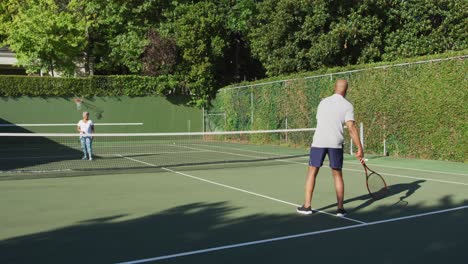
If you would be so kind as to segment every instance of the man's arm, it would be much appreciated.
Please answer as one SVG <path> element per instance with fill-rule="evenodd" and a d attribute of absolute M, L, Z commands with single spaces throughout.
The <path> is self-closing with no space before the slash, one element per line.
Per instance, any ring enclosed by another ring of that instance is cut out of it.
<path fill-rule="evenodd" d="M 356 152 L 356 156 L 358 159 L 362 159 L 364 156 L 364 154 L 361 142 L 360 141 L 358 130 L 353 120 L 349 120 L 351 121 L 346 121 L 346 125 L 349 131 L 350 136 L 352 139 L 354 144 L 358 147 L 358 151 Z"/>
<path fill-rule="evenodd" d="M 81 130 L 79 125 L 77 125 L 77 130 L 80 134 L 81 132 Z"/>

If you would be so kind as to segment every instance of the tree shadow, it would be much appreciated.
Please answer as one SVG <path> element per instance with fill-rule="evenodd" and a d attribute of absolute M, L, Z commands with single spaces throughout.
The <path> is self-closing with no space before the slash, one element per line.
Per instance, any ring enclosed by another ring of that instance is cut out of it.
<path fill-rule="evenodd" d="M 6 137 L 2 136 L 0 139 L 1 150 L 0 148 L 0 173 L 7 173 L 13 171 L 17 172 L 33 170 L 34 171 L 41 170 L 36 168 L 48 163 L 72 160 L 79 160 L 83 155 L 80 149 L 80 145 L 78 135 L 76 138 L 76 147 L 70 147 L 46 137 Z M 34 136 L 33 132 L 22 127 L 14 124 L 4 119 L 0 118 L 0 124 L 5 125 L 1 127 L 2 133 L 30 133 Z M 52 153 L 54 157 L 48 157 Z M 56 168 L 59 169 L 68 169 L 66 168 Z"/>
<path fill-rule="evenodd" d="M 93 114 L 93 116 L 95 116 L 97 120 L 99 120 L 103 118 L 104 110 L 96 105 L 89 102 L 87 101 L 89 100 L 85 100 L 82 102 L 83 108 L 84 106 L 83 110 L 87 110 Z"/>
<path fill-rule="evenodd" d="M 75 225 L 35 234 L 18 237 L 0 241 L 0 263 L 31 263 L 34 259 L 42 263 L 110 263 L 144 256 L 149 257 L 161 254 L 169 254 L 217 245 L 277 236 L 286 235 L 288 231 L 298 233 L 304 230 L 312 223 L 319 223 L 323 218 L 310 219 L 294 215 L 262 214 L 253 214 L 241 217 L 230 217 L 242 208 L 230 206 L 227 202 L 218 202 L 214 203 L 193 203 L 171 208 L 161 212 L 135 219 L 125 220 L 120 220 L 129 215 L 125 213 L 100 218 L 81 221 Z M 281 226 L 290 226 L 287 232 Z"/>
<path fill-rule="evenodd" d="M 146 258 L 265 239 L 354 225 L 355 223 L 321 214 L 310 216 L 299 216 L 294 212 L 283 214 L 264 213 L 238 214 L 243 208 L 233 206 L 226 202 L 196 202 L 170 208 L 166 210 L 138 218 L 128 219 L 131 215 L 125 213 L 81 221 L 73 225 L 33 234 L 10 238 L 0 241 L 0 263 L 111 263 Z M 253 263 L 264 263 L 268 260 L 273 263 L 296 263 L 309 259 L 305 254 L 297 254 L 298 250 L 306 250 L 311 247 L 315 248 L 314 259 L 330 260 L 330 254 L 338 254 L 333 247 L 324 247 L 323 235 L 315 237 L 297 238 L 280 242 L 264 244 L 260 247 L 250 246 L 241 248 L 249 254 L 247 259 Z M 434 206 L 411 205 L 404 209 L 414 214 L 441 209 L 445 209 L 468 204 L 468 199 L 461 203 L 454 203 L 450 196 L 441 198 Z M 240 251 L 222 250 L 215 258 L 208 261 L 188 261 L 188 263 L 240 263 L 247 256 Z M 346 234 L 346 232 L 337 231 L 330 237 L 338 236 L 338 240 L 347 245 L 343 250 L 347 254 L 363 248 L 361 244 L 352 243 L 358 238 Z M 379 248 L 396 247 L 405 252 L 417 243 L 406 245 L 404 241 L 398 244 L 390 240 L 379 243 Z M 443 221 L 461 223 L 459 217 L 468 217 L 467 213 L 463 211 L 458 214 L 445 214 L 443 220 L 438 219 L 438 223 L 443 224 Z M 404 260 L 405 254 L 394 254 L 392 261 L 398 262 Z M 375 214 L 381 214 L 389 209 L 385 206 L 375 207 Z M 354 212 L 353 217 L 359 218 L 364 217 L 366 213 Z M 372 246 L 371 242 L 364 249 L 369 250 Z M 427 225 L 422 230 L 427 234 Z M 368 230 L 376 229 L 360 226 Z M 281 247 L 272 251 L 271 247 Z M 367 236 L 360 235 L 359 240 Z M 437 239 L 432 234 L 431 239 Z M 210 254 L 200 256 L 210 257 Z M 233 255 L 232 252 L 241 252 Z"/>
<path fill-rule="evenodd" d="M 167 94 L 169 95 L 165 95 L 165 97 L 171 104 L 178 105 L 189 105 L 189 104 L 192 100 L 192 99 L 189 95 L 177 94 Z"/>

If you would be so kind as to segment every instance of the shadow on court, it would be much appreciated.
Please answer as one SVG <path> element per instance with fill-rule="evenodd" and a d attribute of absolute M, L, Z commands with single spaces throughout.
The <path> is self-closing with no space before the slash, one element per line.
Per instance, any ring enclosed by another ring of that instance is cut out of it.
<path fill-rule="evenodd" d="M 163 173 L 167 172 L 166 168 L 175 169 L 180 172 L 189 171 L 204 171 L 235 168 L 255 168 L 281 166 L 287 164 L 286 160 L 304 156 L 305 155 L 299 155 L 279 156 L 267 158 L 247 159 L 222 159 L 218 161 L 206 161 L 186 162 L 191 158 L 185 155 L 185 159 L 179 157 L 168 161 L 163 152 L 162 154 L 137 154 L 125 155 L 125 159 L 119 156 L 95 156 L 95 160 L 91 163 L 77 159 L 74 153 L 69 161 L 74 161 L 84 165 L 78 169 L 75 162 L 73 165 L 73 169 L 69 171 L 61 172 L 50 171 L 42 173 L 27 173 L 25 172 L 0 175 L 0 181 L 5 180 L 21 180 L 38 179 L 61 178 L 98 176 L 115 175 L 113 174 Z M 149 166 L 145 164 L 132 161 L 126 158 L 140 159 L 147 158 L 149 164 L 155 164 Z M 166 163 L 159 166 L 158 157 Z M 23 167 L 13 163 L 14 168 L 18 169 Z M 42 164 L 30 162 L 30 166 Z M 64 164 L 62 167 L 67 168 Z M 54 160 L 57 162 L 61 160 Z M 2 163 L 0 160 L 0 167 Z"/>
<path fill-rule="evenodd" d="M 427 181 L 423 180 L 418 180 L 410 183 L 400 183 L 388 186 L 388 193 L 385 198 L 396 196 L 398 196 L 399 201 L 396 204 L 407 206 L 407 202 L 404 200 L 414 194 L 417 190 L 421 188 L 421 184 Z M 360 210 L 365 208 L 371 205 L 378 200 L 373 199 L 369 194 L 359 196 L 344 200 L 344 204 L 345 208 L 347 203 L 358 201 L 364 201 L 359 205 L 348 211 L 354 214 Z M 324 210 L 337 207 L 337 203 L 332 204 L 318 209 L 319 210 Z"/>
<path fill-rule="evenodd" d="M 59 163 L 63 161 L 74 160 L 80 160 L 83 155 L 82 151 L 80 149 L 79 137 L 77 135 L 76 140 L 76 148 L 72 148 L 50 139 L 46 137 L 0 137 L 0 172 L 17 171 L 41 171 L 41 165 L 55 163 Z M 0 118 L 0 124 L 11 125 L 14 126 L 1 127 L 1 133 L 30 133 L 33 135 L 34 133 L 20 126 L 16 126 L 8 121 Z M 67 169 L 67 166 L 61 167 L 54 167 L 55 170 Z"/>
<path fill-rule="evenodd" d="M 217 203 L 193 203 L 180 206 L 140 218 L 126 220 L 121 218 L 130 217 L 125 213 L 82 221 L 71 226 L 34 234 L 17 237 L 0 241 L 0 263 L 113 263 L 153 257 L 283 236 L 343 227 L 357 224 L 322 214 L 315 214 L 311 216 L 300 216 L 294 213 L 291 207 L 291 214 L 254 214 L 238 217 L 231 217 L 243 208 L 232 207 L 227 201 Z M 353 258 L 353 262 L 366 263 L 375 263 L 375 259 L 382 259 L 382 263 L 406 263 L 414 254 L 418 255 L 417 263 L 430 263 L 444 259 L 457 260 L 458 256 L 464 258 L 468 232 L 464 225 L 468 219 L 468 209 L 455 212 L 402 221 L 395 223 L 374 225 L 310 236 L 254 245 L 162 261 L 164 263 L 301 263 L 310 261 L 312 255 L 315 261 L 325 261 L 329 263 L 342 263 L 343 259 Z M 414 214 L 468 205 L 468 199 L 461 204 L 454 203 L 449 195 L 441 199 L 433 206 L 410 205 L 404 208 L 407 214 Z M 379 206 L 372 212 L 385 216 L 389 206 Z M 358 211 L 351 215 L 359 220 L 365 218 L 365 214 Z M 436 222 L 439 228 L 432 228 Z M 395 253 L 389 254 L 390 247 Z"/>

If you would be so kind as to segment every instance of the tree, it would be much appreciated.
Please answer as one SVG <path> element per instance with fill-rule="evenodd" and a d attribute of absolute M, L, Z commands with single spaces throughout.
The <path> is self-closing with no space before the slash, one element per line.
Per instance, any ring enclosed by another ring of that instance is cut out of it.
<path fill-rule="evenodd" d="M 86 46 L 84 50 L 84 55 L 87 69 L 94 65 L 98 74 L 140 74 L 143 68 L 142 59 L 143 54 L 147 45 L 151 45 L 147 35 L 153 28 L 157 28 L 163 18 L 162 12 L 170 6 L 170 0 L 108 0 L 104 1 L 100 0 L 71 0 L 70 7 L 76 16 L 85 24 Z"/>
<path fill-rule="evenodd" d="M 205 104 L 214 95 L 215 89 L 215 67 L 217 60 L 222 58 L 224 49 L 226 46 L 226 34 L 224 28 L 224 14 L 217 4 L 207 1 L 201 1 L 196 3 L 183 3 L 181 4 L 174 2 L 174 9 L 165 13 L 167 20 L 162 29 L 167 35 L 173 37 L 180 52 L 181 60 L 179 63 L 177 71 L 181 81 L 185 83 L 191 95 L 199 99 L 195 102 L 199 105 Z"/>
<path fill-rule="evenodd" d="M 306 55 L 311 45 L 310 41 L 301 36 L 301 27 L 306 22 L 306 18 L 315 12 L 309 1 L 299 0 L 266 0 L 261 2 L 257 5 L 258 13 L 254 23 L 253 28 L 250 32 L 248 38 L 252 48 L 253 55 L 258 58 L 266 69 L 268 75 L 275 75 L 285 73 L 300 71 L 304 71 L 309 69 L 308 61 Z"/>
<path fill-rule="evenodd" d="M 385 39 L 385 53 L 383 58 L 386 60 L 443 52 L 449 50 L 458 50 L 468 48 L 468 2 L 452 0 L 428 1 L 419 0 L 417 1 L 398 1 L 394 0 L 388 11 L 388 24 L 391 26 Z"/>
<path fill-rule="evenodd" d="M 73 74 L 76 62 L 80 55 L 80 51 L 84 42 L 84 37 L 81 33 L 81 24 L 70 14 L 65 12 L 61 12 L 55 2 L 51 0 L 44 0 L 38 1 L 25 0 L 22 6 L 16 6 L 15 15 L 6 24 L 2 29 L 7 36 L 5 41 L 16 53 L 18 60 L 18 64 L 24 67 L 29 72 L 36 72 L 39 70 L 46 69 L 53 75 L 56 70 L 66 74 Z"/>
<path fill-rule="evenodd" d="M 177 80 L 186 92 L 191 94 L 198 105 L 205 105 L 215 94 L 216 88 L 230 83 L 261 78 L 266 73 L 271 76 L 313 70 L 320 68 L 378 61 L 468 48 L 468 2 L 453 0 L 426 1 L 372 0 L 353 1 L 345 0 L 223 0 L 216 1 L 200 0 L 144 0 L 2 0 L 0 4 L 0 41 L 11 46 L 17 53 L 21 64 L 31 72 L 46 68 L 50 71 L 56 68 L 71 75 L 76 66 L 84 66 L 86 74 L 139 74 L 166 77 L 172 81 Z"/>
<path fill-rule="evenodd" d="M 4 0 L 0 2 L 0 35 L 1 41 L 0 39 L 0 44 L 5 45 L 6 45 L 6 40 L 10 31 L 9 28 L 13 20 L 14 16 L 18 14 L 19 11 L 22 4 L 21 2 L 13 0 Z"/>
<path fill-rule="evenodd" d="M 220 79 L 219 83 L 223 85 L 244 80 L 250 80 L 264 76 L 264 69 L 260 62 L 252 57 L 250 43 L 247 36 L 256 16 L 257 11 L 255 1 L 251 0 L 225 0 L 220 2 L 221 7 L 225 10 L 225 26 L 227 38 L 226 41 L 227 45 L 224 54 L 224 64 L 218 64 L 217 66 Z"/>
<path fill-rule="evenodd" d="M 174 40 L 170 38 L 165 38 L 161 36 L 159 32 L 152 30 L 148 32 L 148 36 L 149 44 L 145 47 L 142 58 L 143 68 L 143 75 L 154 76 L 165 75 L 174 73 L 175 67 L 177 60 L 177 53 L 176 44 Z"/>
<path fill-rule="evenodd" d="M 248 38 L 252 44 L 254 56 L 258 57 L 265 67 L 269 75 L 274 75 L 313 70 L 321 67 L 351 64 L 358 62 L 368 62 L 380 59 L 382 47 L 382 37 L 381 33 L 383 26 L 381 10 L 376 1 L 364 1 L 354 2 L 350 1 L 306 0 L 297 1 L 289 0 L 267 0 L 258 4 L 259 13 Z"/>
<path fill-rule="evenodd" d="M 310 19 L 317 22 L 312 23 L 312 31 L 309 31 L 308 25 L 304 26 L 303 34 L 306 36 L 312 36 L 310 40 L 311 46 L 307 55 L 310 62 L 310 69 L 312 70 L 323 67 L 343 66 L 351 64 L 372 62 L 380 60 L 383 52 L 383 41 L 386 26 L 385 17 L 386 1 L 374 0 L 354 2 L 348 1 L 327 1 L 328 3 L 322 1 L 322 7 L 319 9 L 315 7 L 315 17 Z M 326 21 L 320 18 L 327 17 Z"/>
<path fill-rule="evenodd" d="M 430 54 L 452 50 L 460 50 L 468 47 L 468 2 L 453 0 L 427 1 L 423 0 L 409 1 L 391 0 L 393 1 L 379 0 L 349 1 L 341 0 L 265 0 L 257 4 L 258 13 L 248 38 L 253 50 L 253 55 L 259 59 L 270 75 L 274 75 L 313 70 L 323 67 L 329 67 L 396 59 L 407 57 Z"/>

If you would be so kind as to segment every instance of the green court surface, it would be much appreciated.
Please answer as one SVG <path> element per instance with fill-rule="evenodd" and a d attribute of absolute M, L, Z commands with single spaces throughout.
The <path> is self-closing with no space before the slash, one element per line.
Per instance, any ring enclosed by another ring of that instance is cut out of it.
<path fill-rule="evenodd" d="M 384 175 L 390 189 L 389 197 L 376 201 L 371 199 L 367 193 L 362 166 L 349 155 L 345 162 L 344 174 L 346 187 L 345 206 L 349 213 L 346 218 L 337 217 L 333 183 L 329 168 L 325 167 L 320 170 L 312 206 L 322 212 L 307 216 L 298 215 L 294 208 L 302 203 L 307 157 L 228 164 L 205 164 L 175 167 L 160 167 L 141 173 L 94 174 L 86 176 L 27 179 L 18 180 L 13 177 L 0 181 L 0 263 L 291 263 L 314 262 L 341 263 L 345 261 L 355 263 L 416 263 L 465 262 L 468 239 L 468 164 L 380 157 L 370 157 L 368 166 Z M 135 163 L 146 162 L 143 157 L 133 157 Z"/>

